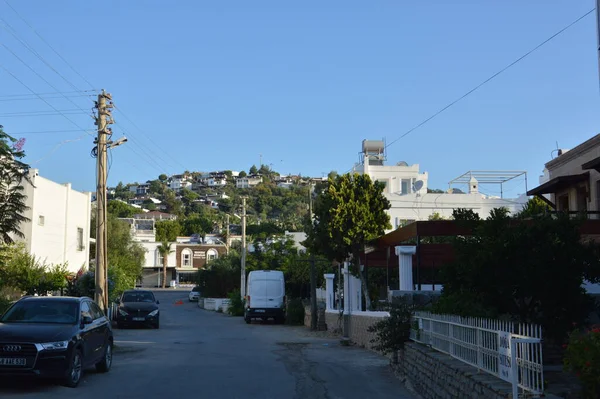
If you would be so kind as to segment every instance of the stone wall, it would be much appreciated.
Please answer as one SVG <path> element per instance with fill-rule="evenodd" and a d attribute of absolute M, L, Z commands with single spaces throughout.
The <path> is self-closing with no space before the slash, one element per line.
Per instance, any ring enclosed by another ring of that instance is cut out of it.
<path fill-rule="evenodd" d="M 417 343 L 409 342 L 398 356 L 398 363 L 392 366 L 397 375 L 402 379 L 408 387 L 416 392 L 424 399 L 478 398 L 495 399 L 504 399 L 512 397 L 510 384 L 496 377 L 484 372 L 480 372 L 475 368 L 440 352 L 434 350 Z"/>

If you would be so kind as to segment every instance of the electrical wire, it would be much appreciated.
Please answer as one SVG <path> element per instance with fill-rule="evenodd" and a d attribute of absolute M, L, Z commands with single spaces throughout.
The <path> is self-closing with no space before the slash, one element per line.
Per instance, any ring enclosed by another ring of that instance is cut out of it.
<path fill-rule="evenodd" d="M 34 27 L 23 17 L 21 15 L 7 0 L 4 0 L 5 4 L 31 29 L 41 41 L 45 43 L 66 65 L 70 67 L 73 72 L 74 72 L 93 89 L 95 87 L 81 74 L 59 53 L 54 49 Z"/>
<path fill-rule="evenodd" d="M 59 90 L 40 74 L 21 58 L 13 51 L 7 46 L 3 43 L 0 43 L 0 44 L 24 65 L 30 70 L 37 76 L 52 88 L 57 91 L 59 91 Z M 67 96 L 63 96 L 64 98 L 78 108 L 85 113 L 86 111 L 68 97 Z"/>
<path fill-rule="evenodd" d="M 27 85 L 20 79 L 9 70 L 2 64 L 0 62 L 0 68 L 1 68 L 10 75 L 18 82 L 35 95 L 39 96 L 38 97 L 55 111 L 62 115 L 62 116 L 74 125 L 79 129 L 80 129 L 87 132 L 91 135 L 91 131 L 84 129 L 71 119 L 65 115 L 63 114 L 55 107 L 45 99 L 40 96 L 36 94 L 36 92 Z"/>
<path fill-rule="evenodd" d="M 420 127 L 432 120 L 436 117 L 480 88 L 507 70 L 521 61 L 546 44 L 571 27 L 593 12 L 594 12 L 595 8 L 593 8 L 542 42 L 527 52 L 523 55 L 500 70 L 467 92 L 444 107 L 417 125 L 407 131 L 402 135 L 385 146 L 386 149 L 401 139 L 405 137 Z"/>
<path fill-rule="evenodd" d="M 27 22 L 7 0 L 3 0 L 21 20 L 66 64 L 81 78 L 92 88 L 94 87 L 89 80 L 88 80 L 82 75 L 43 38 L 35 29 L 31 24 Z M 78 88 L 73 84 L 48 63 L 47 61 L 24 40 L 20 39 L 10 24 L 4 20 L 0 18 L 0 20 L 9 28 L 5 28 L 27 48 L 51 69 L 55 72 L 74 88 Z M 145 137 L 156 146 L 161 152 L 166 154 L 184 169 L 186 169 L 186 167 L 180 164 L 179 161 L 164 151 L 164 148 L 155 143 L 149 135 Z M 119 108 L 118 111 L 133 125 L 143 134 L 145 133 Z M 154 158 L 160 159 L 163 163 L 168 164 L 160 155 L 156 153 L 149 157 L 150 161 L 155 163 Z M 150 148 L 146 147 L 146 152 L 153 152 Z M 143 147 L 142 142 L 136 143 L 141 147 Z M 127 134 L 131 137 L 131 132 Z M 164 172 L 161 168 L 161 173 Z"/>
<path fill-rule="evenodd" d="M 33 134 L 43 134 L 60 133 L 79 132 L 84 131 L 86 130 L 78 129 L 72 129 L 68 130 L 57 130 L 37 131 L 13 132 L 8 133 L 6 133 L 14 137 L 19 136 Z"/>

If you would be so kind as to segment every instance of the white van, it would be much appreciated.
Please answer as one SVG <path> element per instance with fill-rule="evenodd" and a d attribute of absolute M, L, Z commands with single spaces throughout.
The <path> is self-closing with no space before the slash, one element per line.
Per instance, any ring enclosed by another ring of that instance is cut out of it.
<path fill-rule="evenodd" d="M 244 318 L 246 323 L 250 323 L 252 318 L 260 318 L 263 320 L 270 318 L 274 318 L 277 323 L 283 323 L 285 320 L 285 286 L 284 275 L 282 271 L 268 270 L 260 270 L 256 271 L 251 271 L 248 276 L 247 283 L 245 310 Z"/>

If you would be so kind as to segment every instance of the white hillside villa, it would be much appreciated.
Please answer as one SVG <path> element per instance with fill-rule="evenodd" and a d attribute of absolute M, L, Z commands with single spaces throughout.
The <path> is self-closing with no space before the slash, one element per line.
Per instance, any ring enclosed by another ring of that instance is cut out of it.
<path fill-rule="evenodd" d="M 479 188 L 480 184 L 494 183 L 501 184 L 514 178 L 522 176 L 526 176 L 525 172 L 467 172 L 449 184 L 461 184 L 468 187 L 467 193 L 454 193 L 450 190 L 442 193 L 428 193 L 428 172 L 421 173 L 418 164 L 409 165 L 405 162 L 399 162 L 395 165 L 385 165 L 385 142 L 380 140 L 363 140 L 360 161 L 354 165 L 353 172 L 361 174 L 366 173 L 375 181 L 383 182 L 386 186 L 385 195 L 391 203 L 391 207 L 388 212 L 393 229 L 418 220 L 426 220 L 432 215 L 436 213 L 443 217 L 447 218 L 451 216 L 454 209 L 459 208 L 471 209 L 485 219 L 493 208 L 506 207 L 513 214 L 521 210 L 529 198 L 524 194 L 518 198 L 510 199 L 490 196 L 480 193 Z"/>

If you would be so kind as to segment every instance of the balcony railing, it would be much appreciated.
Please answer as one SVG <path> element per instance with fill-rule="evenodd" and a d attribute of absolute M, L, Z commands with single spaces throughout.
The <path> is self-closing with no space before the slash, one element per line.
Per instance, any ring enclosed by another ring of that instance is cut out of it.
<path fill-rule="evenodd" d="M 553 215 L 566 214 L 570 216 L 572 218 L 579 218 L 591 220 L 600 220 L 600 211 L 550 211 L 549 213 Z"/>

